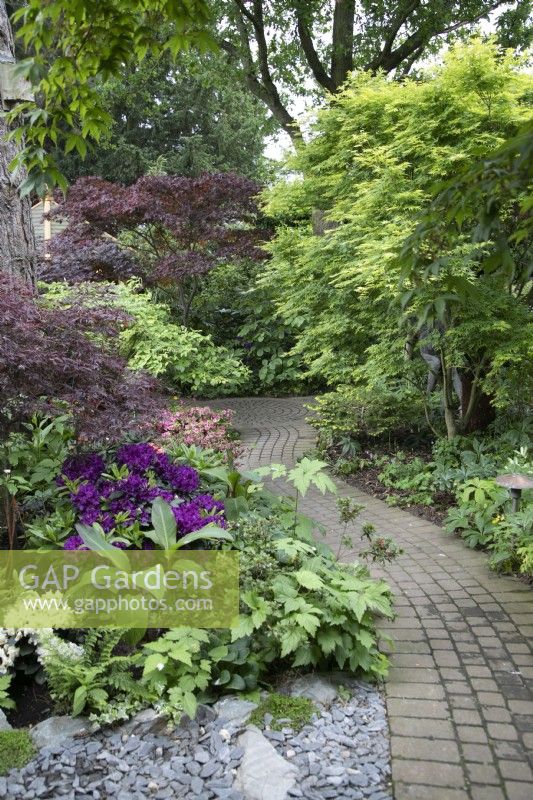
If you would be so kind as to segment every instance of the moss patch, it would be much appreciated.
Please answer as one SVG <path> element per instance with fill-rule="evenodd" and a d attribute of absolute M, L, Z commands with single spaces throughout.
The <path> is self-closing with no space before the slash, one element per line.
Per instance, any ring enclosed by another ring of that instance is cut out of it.
<path fill-rule="evenodd" d="M 263 727 L 264 723 L 264 715 L 268 714 L 272 715 L 273 719 L 269 726 L 274 730 L 279 730 L 285 726 L 298 730 L 311 721 L 311 717 L 317 710 L 316 706 L 308 698 L 300 697 L 293 697 L 276 693 L 272 693 L 263 701 L 259 705 L 253 712 L 250 718 L 250 722 L 259 727 Z M 290 720 L 290 722 L 278 723 L 279 719 Z"/>
<path fill-rule="evenodd" d="M 0 775 L 6 775 L 11 769 L 20 768 L 30 761 L 36 751 L 30 736 L 25 729 L 16 730 L 0 731 Z"/>

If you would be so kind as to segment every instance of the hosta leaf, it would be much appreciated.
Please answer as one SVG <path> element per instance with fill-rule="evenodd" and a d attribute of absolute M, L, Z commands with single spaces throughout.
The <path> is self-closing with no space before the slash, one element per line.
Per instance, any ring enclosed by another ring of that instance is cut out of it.
<path fill-rule="evenodd" d="M 156 497 L 152 504 L 151 519 L 153 527 L 153 531 L 148 531 L 145 535 L 154 541 L 162 550 L 169 550 L 176 542 L 177 524 L 171 506 L 160 497 Z"/>

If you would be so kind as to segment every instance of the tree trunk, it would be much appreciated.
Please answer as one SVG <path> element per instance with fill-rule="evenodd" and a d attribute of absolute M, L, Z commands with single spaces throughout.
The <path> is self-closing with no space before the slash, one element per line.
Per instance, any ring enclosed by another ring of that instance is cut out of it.
<path fill-rule="evenodd" d="M 355 0 L 335 0 L 332 40 L 331 77 L 334 87 L 334 91 L 338 91 L 347 78 L 349 73 L 353 68 L 353 36 L 355 17 Z"/>
<path fill-rule="evenodd" d="M 463 372 L 461 376 L 462 393 L 461 400 L 461 406 L 463 410 L 468 409 L 472 391 L 476 392 L 473 409 L 461 426 L 461 433 L 468 434 L 477 431 L 483 431 L 495 420 L 496 414 L 490 397 L 474 385 L 474 378 L 470 372 Z"/>
<path fill-rule="evenodd" d="M 0 115 L 0 269 L 33 284 L 35 271 L 36 248 L 31 216 L 31 203 L 29 197 L 21 198 L 19 194 L 19 188 L 25 176 L 20 168 L 15 173 L 9 172 L 9 164 L 16 154 L 18 147 L 14 142 L 5 140 L 8 129 L 5 119 Z M 4 0 L 0 0 L 0 70 L 2 63 L 14 63 L 14 41 Z"/>

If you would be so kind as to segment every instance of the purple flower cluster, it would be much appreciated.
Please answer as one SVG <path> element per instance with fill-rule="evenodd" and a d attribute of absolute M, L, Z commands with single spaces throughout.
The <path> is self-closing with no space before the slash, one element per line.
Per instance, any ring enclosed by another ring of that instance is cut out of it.
<path fill-rule="evenodd" d="M 126 467 L 127 474 L 119 478 L 110 478 L 111 468 L 107 470 L 104 460 L 95 453 L 66 460 L 59 482 L 65 478 L 78 483 L 69 496 L 77 512 L 79 523 L 90 525 L 98 522 L 106 533 L 128 538 L 128 530 L 135 526 L 137 531 L 150 526 L 152 502 L 159 496 L 171 505 L 178 525 L 178 536 L 196 530 L 212 522 L 225 526 L 223 503 L 206 494 L 193 495 L 200 487 L 199 474 L 192 467 L 173 464 L 165 452 L 148 443 L 123 445 L 117 452 L 115 460 L 119 466 Z M 84 549 L 81 537 L 72 535 L 65 542 L 64 549 Z M 142 547 L 148 549 L 151 545 L 150 540 L 145 538 Z"/>
<path fill-rule="evenodd" d="M 152 469 L 156 475 L 171 486 L 176 492 L 190 493 L 197 490 L 200 484 L 198 473 L 191 467 L 173 464 L 166 453 L 149 444 L 129 444 L 122 447 L 117 451 L 116 458 L 118 463 L 127 467 L 130 474 L 141 474 Z"/>
<path fill-rule="evenodd" d="M 75 455 L 68 458 L 64 463 L 62 469 L 62 477 L 72 481 L 80 480 L 97 481 L 102 474 L 105 468 L 105 464 L 104 460 L 100 455 L 92 453 L 92 454 Z"/>
<path fill-rule="evenodd" d="M 178 527 L 183 534 L 197 530 L 206 525 L 211 523 L 215 523 L 221 527 L 226 527 L 226 523 L 223 517 L 224 506 L 222 502 L 214 499 L 211 495 L 202 494 L 197 496 L 190 501 L 173 508 L 173 513 L 178 525 Z"/>

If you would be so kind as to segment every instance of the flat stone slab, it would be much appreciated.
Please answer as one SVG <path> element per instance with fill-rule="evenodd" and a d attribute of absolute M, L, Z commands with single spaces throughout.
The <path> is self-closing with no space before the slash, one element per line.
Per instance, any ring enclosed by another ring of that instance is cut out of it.
<path fill-rule="evenodd" d="M 337 688 L 332 678 L 326 676 L 310 673 L 299 678 L 291 685 L 290 695 L 298 697 L 305 697 L 322 706 L 329 706 L 336 698 L 338 693 Z"/>
<path fill-rule="evenodd" d="M 89 733 L 91 728 L 90 722 L 84 718 L 75 718 L 68 716 L 53 716 L 35 725 L 29 732 L 32 739 L 36 747 L 40 748 L 58 745 L 68 739 L 85 734 Z"/>
<path fill-rule="evenodd" d="M 234 725 L 243 725 L 247 721 L 251 714 L 257 707 L 256 703 L 232 697 L 228 697 L 220 700 L 215 704 L 214 708 L 220 720 L 226 722 L 230 722 Z"/>
<path fill-rule="evenodd" d="M 251 726 L 246 732 L 239 737 L 238 744 L 245 750 L 235 780 L 235 787 L 242 792 L 245 800 L 285 800 L 290 789 L 295 785 L 298 772 L 297 768 L 280 756 L 269 742 L 257 728 Z"/>

